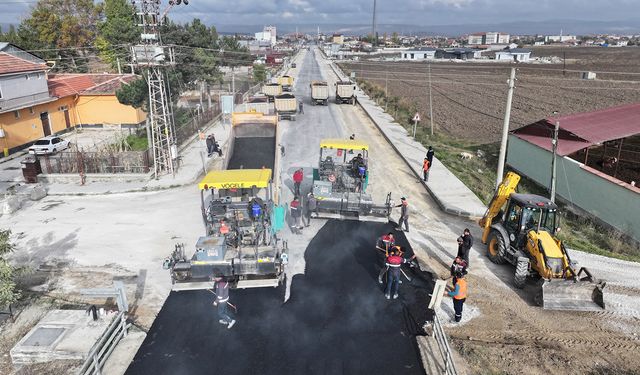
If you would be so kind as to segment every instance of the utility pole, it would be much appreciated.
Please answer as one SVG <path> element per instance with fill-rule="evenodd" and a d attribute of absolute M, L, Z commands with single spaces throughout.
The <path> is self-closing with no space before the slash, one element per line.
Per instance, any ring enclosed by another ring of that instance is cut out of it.
<path fill-rule="evenodd" d="M 555 203 L 556 189 L 556 163 L 557 155 L 558 137 L 560 122 L 556 121 L 553 135 L 552 144 L 552 166 L 551 175 L 550 200 Z"/>
<path fill-rule="evenodd" d="M 175 65 L 173 49 L 162 44 L 159 33 L 159 29 L 169 9 L 182 3 L 188 4 L 188 0 L 169 0 L 169 6 L 161 16 L 160 11 L 161 0 L 137 0 L 136 18 L 138 26 L 142 29 L 141 38 L 141 43 L 132 47 L 133 62 L 132 69 L 134 65 L 146 70 L 146 76 L 149 93 L 149 109 L 148 116 L 151 133 L 151 146 L 154 163 L 154 175 L 156 179 L 163 173 L 170 173 L 174 175 L 176 167 L 175 162 L 178 156 L 172 110 L 170 104 L 171 96 L 168 84 L 165 80 L 165 66 Z"/>
<path fill-rule="evenodd" d="M 377 46 L 376 29 L 376 10 L 377 0 L 374 0 L 373 10 L 372 29 L 372 41 L 373 41 L 372 45 L 374 48 L 375 49 L 376 44 Z"/>
<path fill-rule="evenodd" d="M 385 105 L 385 112 L 387 111 L 388 97 L 388 71 L 386 67 L 385 65 L 385 67 Z"/>
<path fill-rule="evenodd" d="M 235 107 L 235 74 L 233 66 L 232 69 L 232 87 L 233 103 Z"/>
<path fill-rule="evenodd" d="M 118 74 L 122 74 L 120 59 L 118 57 L 117 59 L 117 64 Z"/>
<path fill-rule="evenodd" d="M 429 94 L 429 109 L 430 129 L 430 135 L 433 136 L 434 134 L 433 110 L 432 96 L 431 77 L 431 71 L 430 62 L 428 65 L 428 74 Z"/>
<path fill-rule="evenodd" d="M 515 76 L 516 72 L 515 68 L 511 68 L 510 78 L 508 81 L 508 91 L 506 107 L 504 120 L 502 132 L 502 136 L 499 155 L 496 182 L 496 187 L 499 186 L 503 178 L 504 171 L 504 167 L 506 155 L 507 141 L 509 128 L 512 100 L 515 83 Z"/>

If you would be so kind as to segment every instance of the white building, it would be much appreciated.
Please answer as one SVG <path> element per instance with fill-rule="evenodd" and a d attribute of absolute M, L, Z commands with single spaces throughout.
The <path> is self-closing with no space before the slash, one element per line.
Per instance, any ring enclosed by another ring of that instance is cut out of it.
<path fill-rule="evenodd" d="M 276 28 L 275 26 L 265 26 L 262 32 L 255 33 L 255 39 L 259 42 L 269 42 L 272 47 L 276 44 L 276 39 L 277 35 Z"/>
<path fill-rule="evenodd" d="M 545 42 L 548 43 L 556 43 L 571 42 L 576 40 L 577 39 L 575 35 L 548 35 L 550 36 L 545 36 Z"/>
<path fill-rule="evenodd" d="M 474 34 L 472 34 L 468 36 L 468 44 L 471 45 L 479 45 L 483 44 L 483 40 L 484 34 L 478 33 Z"/>
<path fill-rule="evenodd" d="M 475 33 L 468 36 L 468 45 L 480 45 L 503 44 L 508 44 L 510 39 L 510 35 L 505 33 L 497 32 L 485 32 L 481 33 Z"/>
<path fill-rule="evenodd" d="M 531 50 L 519 48 L 509 49 L 501 51 L 496 52 L 495 57 L 496 60 L 501 61 L 526 62 L 530 61 Z"/>
<path fill-rule="evenodd" d="M 435 59 L 436 48 L 428 47 L 421 47 L 417 48 L 411 49 L 401 52 L 401 59 L 406 60 L 416 60 Z"/>

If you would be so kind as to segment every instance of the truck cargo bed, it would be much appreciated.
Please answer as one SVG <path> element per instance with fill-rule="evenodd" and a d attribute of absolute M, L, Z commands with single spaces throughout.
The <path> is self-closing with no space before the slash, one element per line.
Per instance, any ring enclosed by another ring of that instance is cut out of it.
<path fill-rule="evenodd" d="M 276 145 L 274 137 L 243 137 L 234 139 L 233 149 L 233 153 L 230 158 L 228 164 L 227 169 L 259 169 L 263 167 L 274 170 Z"/>

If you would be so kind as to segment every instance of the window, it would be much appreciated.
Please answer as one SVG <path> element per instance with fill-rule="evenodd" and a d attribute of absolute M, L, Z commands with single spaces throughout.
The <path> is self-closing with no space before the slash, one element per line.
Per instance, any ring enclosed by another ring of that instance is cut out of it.
<path fill-rule="evenodd" d="M 19 110 L 16 110 L 15 109 L 14 114 L 15 119 L 19 119 L 20 118 L 20 114 Z"/>

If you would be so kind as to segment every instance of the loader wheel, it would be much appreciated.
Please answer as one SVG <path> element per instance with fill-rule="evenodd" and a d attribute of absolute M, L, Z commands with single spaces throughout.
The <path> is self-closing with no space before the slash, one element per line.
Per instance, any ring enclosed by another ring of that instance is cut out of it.
<path fill-rule="evenodd" d="M 498 264 L 504 264 L 505 262 L 504 255 L 506 251 L 506 245 L 502 236 L 497 230 L 492 230 L 490 233 L 487 248 L 487 254 L 489 258 L 493 263 Z"/>
<path fill-rule="evenodd" d="M 517 263 L 514 278 L 514 283 L 517 288 L 521 289 L 525 286 L 527 278 L 529 274 L 529 258 L 519 257 Z"/>

